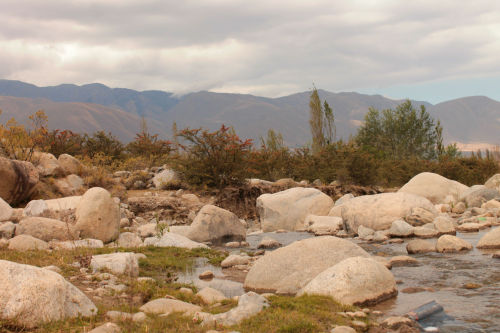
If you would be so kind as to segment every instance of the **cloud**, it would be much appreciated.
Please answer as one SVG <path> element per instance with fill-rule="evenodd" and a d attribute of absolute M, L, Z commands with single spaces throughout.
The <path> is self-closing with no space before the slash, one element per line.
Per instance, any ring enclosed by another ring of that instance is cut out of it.
<path fill-rule="evenodd" d="M 346 2 L 334 1 L 276 1 L 208 0 L 200 1 L 124 0 L 91 1 L 73 0 L 29 0 L 23 1 L 3 0 L 0 6 L 0 49 L 0 74 L 3 78 L 18 79 L 41 85 L 99 82 L 109 85 L 139 89 L 158 89 L 182 93 L 201 89 L 277 96 L 308 89 L 313 84 L 326 90 L 383 90 L 389 87 L 445 80 L 496 76 L 500 75 L 497 53 L 500 49 L 500 3 L 482 0 L 472 2 L 436 1 L 403 2 L 386 0 L 378 1 L 359 0 Z"/>

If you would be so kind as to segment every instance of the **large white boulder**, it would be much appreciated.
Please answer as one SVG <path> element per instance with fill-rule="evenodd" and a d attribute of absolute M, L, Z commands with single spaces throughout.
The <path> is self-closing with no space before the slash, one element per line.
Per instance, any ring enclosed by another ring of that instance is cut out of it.
<path fill-rule="evenodd" d="M 69 240 L 78 238 L 77 235 L 73 231 L 73 227 L 66 223 L 55 219 L 40 217 L 29 217 L 22 219 L 16 227 L 16 235 L 30 235 L 34 237 L 45 241 L 58 240 Z"/>
<path fill-rule="evenodd" d="M 49 270 L 8 261 L 0 260 L 0 320 L 15 320 L 19 324 L 31 328 L 38 324 L 81 316 L 88 317 L 97 314 L 97 308 L 82 292 L 57 273 Z"/>
<path fill-rule="evenodd" d="M 257 198 L 257 208 L 260 218 L 262 230 L 266 232 L 282 229 L 292 231 L 305 229 L 304 221 L 307 215 L 321 215 L 326 216 L 335 203 L 329 196 L 318 190 L 313 188 L 308 188 L 296 187 L 290 189 L 272 194 L 263 194 Z"/>
<path fill-rule="evenodd" d="M 376 230 L 382 230 L 389 229 L 394 221 L 400 219 L 404 219 L 411 213 L 413 208 L 420 208 L 437 217 L 438 213 L 433 205 L 427 198 L 412 194 L 399 192 L 397 193 L 386 193 L 371 195 L 359 196 L 351 199 L 341 205 L 342 209 L 342 216 L 345 225 L 351 232 L 357 232 L 360 225 Z"/>
<path fill-rule="evenodd" d="M 211 205 L 204 205 L 193 221 L 189 229 L 188 238 L 194 241 L 199 242 L 225 243 L 229 241 L 240 241 L 246 239 L 246 229 L 235 214 L 227 210 Z"/>
<path fill-rule="evenodd" d="M 245 289 L 260 292 L 269 292 L 292 295 L 296 293 L 321 272 L 330 267 L 347 258 L 356 256 L 369 257 L 369 254 L 357 245 L 347 240 L 331 236 L 321 236 L 297 241 L 289 245 L 267 253 L 254 263 L 247 275 L 244 284 Z"/>
<path fill-rule="evenodd" d="M 429 199 L 433 204 L 449 203 L 445 200 L 448 196 L 452 197 L 454 202 L 458 201 L 461 193 L 467 189 L 468 187 L 456 181 L 448 179 L 440 175 L 428 172 L 423 172 L 413 177 L 410 181 L 400 188 L 398 192 L 418 195 Z"/>
<path fill-rule="evenodd" d="M 119 234 L 120 218 L 120 212 L 119 205 L 113 199 L 108 191 L 102 188 L 95 187 L 88 190 L 82 197 L 77 206 L 75 214 L 76 218 L 75 228 L 80 232 L 80 237 L 99 239 L 106 243 L 117 239 Z"/>
<path fill-rule="evenodd" d="M 392 274 L 384 265 L 370 258 L 362 257 L 352 257 L 344 260 L 320 273 L 303 288 L 299 294 L 310 294 L 330 296 L 342 304 L 355 305 L 361 305 L 374 304 L 394 296 L 397 294 L 396 283 Z"/>

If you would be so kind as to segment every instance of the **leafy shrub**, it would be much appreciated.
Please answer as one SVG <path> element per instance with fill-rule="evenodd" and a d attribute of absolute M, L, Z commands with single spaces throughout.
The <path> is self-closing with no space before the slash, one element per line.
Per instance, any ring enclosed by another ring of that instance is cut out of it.
<path fill-rule="evenodd" d="M 213 132 L 201 129 L 185 129 L 179 132 L 177 136 L 187 141 L 187 144 L 179 144 L 183 151 L 177 157 L 174 163 L 174 167 L 184 178 L 189 183 L 193 185 L 203 185 L 220 188 L 226 186 L 239 184 L 243 183 L 244 179 L 249 175 L 248 171 L 249 167 L 247 162 L 251 149 L 251 140 L 242 140 L 238 137 L 233 129 L 222 125 L 220 129 Z"/>
<path fill-rule="evenodd" d="M 47 126 L 48 119 L 43 110 L 39 110 L 34 114 L 29 116 L 30 125 L 27 129 L 24 125 L 18 123 L 14 118 L 10 119 L 5 125 L 0 124 L 0 151 L 6 156 L 12 159 L 28 161 L 32 160 L 34 152 L 38 150 L 45 150 L 46 146 L 44 145 L 46 136 L 48 131 Z"/>

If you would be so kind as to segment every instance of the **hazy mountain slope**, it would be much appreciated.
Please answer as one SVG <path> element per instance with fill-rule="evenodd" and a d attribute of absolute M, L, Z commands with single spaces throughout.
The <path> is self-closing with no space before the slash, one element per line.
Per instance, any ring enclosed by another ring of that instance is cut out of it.
<path fill-rule="evenodd" d="M 23 98 L 7 96 L 0 96 L 0 109 L 3 111 L 0 120 L 3 123 L 13 117 L 20 122 L 26 124 L 30 115 L 41 109 L 44 110 L 48 118 L 50 129 L 69 129 L 76 132 L 91 134 L 98 130 L 110 131 L 122 141 L 127 142 L 133 139 L 140 127 L 141 118 L 137 116 L 119 109 L 106 107 L 101 105 L 86 103 L 77 103 L 55 102 L 45 99 L 39 99 Z M 148 120 L 149 126 L 152 131 L 158 132 L 162 131 L 161 125 L 158 121 Z"/>
<path fill-rule="evenodd" d="M 162 116 L 173 106 L 178 102 L 177 98 L 174 98 L 171 93 L 160 91 L 145 91 L 141 92 L 129 89 L 117 88 L 110 88 L 101 84 L 90 84 L 79 86 L 71 84 L 66 84 L 50 87 L 40 87 L 19 81 L 5 80 L 0 80 L 0 95 L 7 96 L 34 98 L 45 98 L 57 102 L 72 102 L 91 103 L 120 108 L 133 114 L 162 120 Z"/>
<path fill-rule="evenodd" d="M 265 136 L 270 127 L 282 133 L 287 144 L 291 146 L 302 145 L 310 141 L 308 105 L 310 92 L 302 92 L 278 98 L 267 98 L 250 95 L 206 92 L 198 92 L 175 98 L 169 93 L 158 91 L 150 91 L 140 92 L 128 89 L 112 89 L 100 84 L 91 84 L 82 86 L 70 85 L 61 85 L 54 87 L 39 87 L 18 81 L 0 80 L 0 95 L 26 97 L 20 100 L 3 98 L 0 106 L 6 114 L 1 119 L 5 120 L 10 115 L 22 114 L 24 118 L 39 109 L 45 109 L 50 117 L 50 125 L 54 128 L 68 128 L 76 131 L 93 133 L 97 128 L 111 131 L 124 140 L 131 140 L 139 127 L 139 115 L 146 115 L 152 132 L 168 137 L 174 120 L 179 129 L 187 127 L 195 128 L 202 127 L 214 130 L 223 125 L 234 126 L 238 134 L 243 138 L 251 138 L 258 142 L 259 136 Z M 414 101 L 415 106 L 424 105 L 434 117 L 440 119 L 444 128 L 445 142 L 456 141 L 463 143 L 479 143 L 500 144 L 500 103 L 485 97 L 466 97 L 438 104 L 434 106 L 428 102 Z M 319 90 L 321 100 L 327 100 L 334 112 L 338 138 L 347 139 L 351 134 L 355 134 L 370 106 L 378 109 L 395 108 L 403 100 L 394 100 L 378 95 L 368 95 L 351 92 L 335 93 Z"/>
<path fill-rule="evenodd" d="M 445 134 L 448 140 L 457 141 L 464 143 L 481 143 L 500 144 L 500 102 L 491 99 L 483 96 L 475 96 L 462 98 L 440 103 L 431 108 L 431 114 L 436 118 L 440 119 L 444 129 Z"/>
<path fill-rule="evenodd" d="M 259 97 L 249 95 L 200 92 L 184 96 L 166 115 L 166 120 L 170 123 L 176 121 L 179 129 L 188 126 L 216 129 L 222 124 L 234 126 L 241 137 L 252 138 L 257 141 L 260 136 L 264 136 L 270 128 L 282 133 L 287 144 L 292 146 L 304 144 L 310 140 L 309 119 L 309 91 L 275 99 Z M 364 95 L 356 93 L 333 93 L 321 90 L 319 92 L 321 100 L 326 99 L 333 109 L 336 119 L 337 137 L 348 138 L 350 134 L 355 134 L 356 130 L 370 106 L 381 109 L 394 107 L 402 102 L 385 98 L 378 95 Z"/>

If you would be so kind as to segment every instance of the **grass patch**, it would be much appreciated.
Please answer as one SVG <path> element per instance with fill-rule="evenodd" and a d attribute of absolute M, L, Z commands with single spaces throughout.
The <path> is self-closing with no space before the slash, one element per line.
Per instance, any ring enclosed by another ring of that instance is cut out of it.
<path fill-rule="evenodd" d="M 279 333 L 298 333 L 321 332 L 329 332 L 334 325 L 348 325 L 350 320 L 337 314 L 337 312 L 352 311 L 356 309 L 354 307 L 342 305 L 329 297 L 321 296 L 316 296 L 304 295 L 299 297 L 273 296 L 269 298 L 270 306 L 255 316 L 244 321 L 232 329 L 246 333 L 260 332 Z"/>

